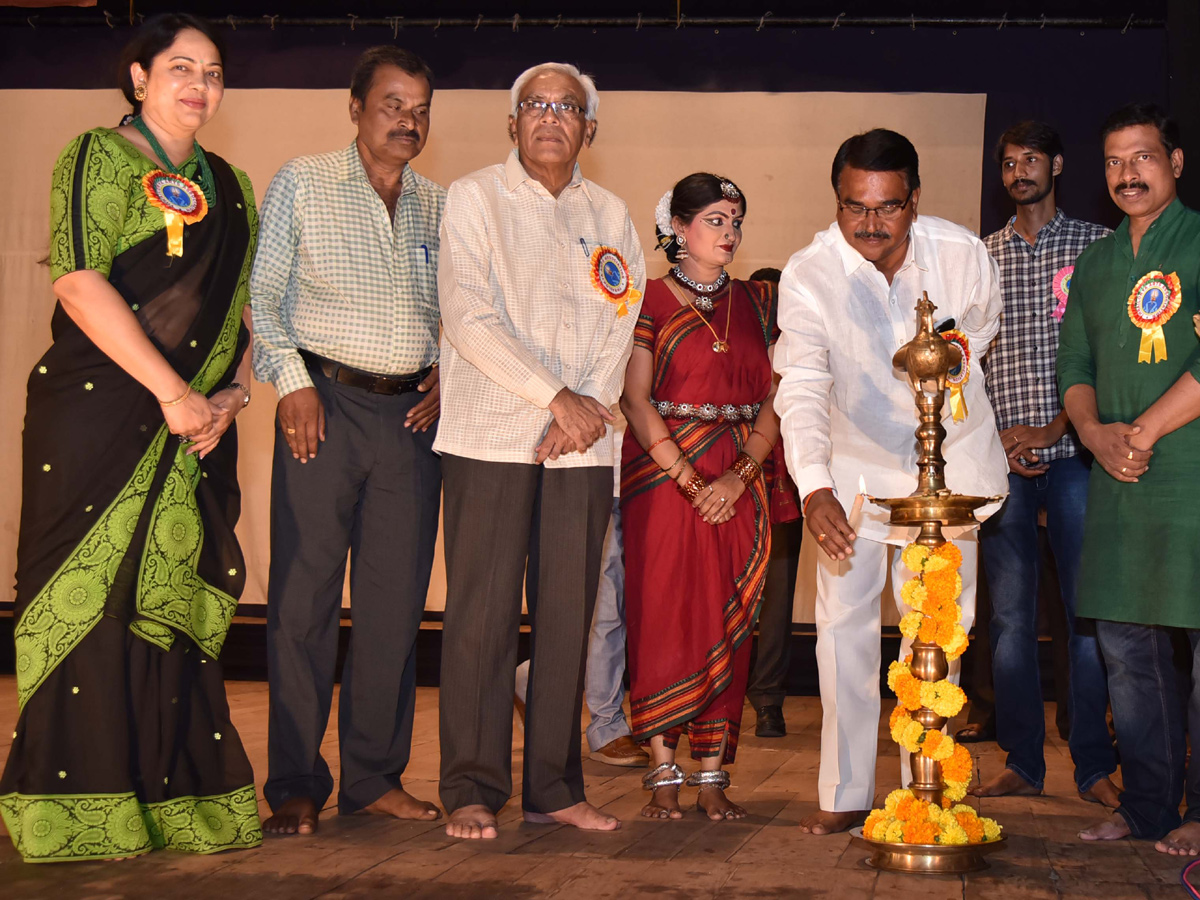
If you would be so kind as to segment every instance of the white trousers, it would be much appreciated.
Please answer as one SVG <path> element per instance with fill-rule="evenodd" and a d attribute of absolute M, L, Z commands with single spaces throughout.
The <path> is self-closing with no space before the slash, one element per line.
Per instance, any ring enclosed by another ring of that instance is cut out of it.
<path fill-rule="evenodd" d="M 865 810 L 873 807 L 881 704 L 880 689 L 881 646 L 880 639 L 880 604 L 890 559 L 894 600 L 902 615 L 911 610 L 901 599 L 901 587 L 914 574 L 901 562 L 901 548 L 858 537 L 851 557 L 843 562 L 829 559 L 823 551 L 817 552 L 816 649 L 823 714 L 818 792 L 820 810 L 835 812 Z M 964 588 L 958 600 L 963 610 L 962 626 L 969 631 L 974 621 L 978 555 L 977 531 L 971 531 L 954 539 L 964 558 L 960 571 Z M 959 683 L 960 659 L 950 663 L 949 679 Z M 905 753 L 900 777 L 904 786 L 911 780 Z M 911 640 L 904 638 L 900 652 L 901 660 L 910 652 Z"/>

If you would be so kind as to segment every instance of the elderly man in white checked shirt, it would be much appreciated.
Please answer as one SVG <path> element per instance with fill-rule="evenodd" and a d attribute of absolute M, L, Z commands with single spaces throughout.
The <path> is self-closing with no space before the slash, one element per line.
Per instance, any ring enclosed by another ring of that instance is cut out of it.
<path fill-rule="evenodd" d="M 586 803 L 581 765 L 580 716 L 585 654 L 610 514 L 614 457 L 610 409 L 618 400 L 645 279 L 643 253 L 623 201 L 581 176 L 577 156 L 595 135 L 598 100 L 594 83 L 573 66 L 548 62 L 525 71 L 513 84 L 509 131 L 516 148 L 505 162 L 466 176 L 450 186 L 442 229 L 439 283 L 443 317 L 442 374 L 444 402 L 435 450 L 443 454 L 447 589 L 440 688 L 441 798 L 450 816 L 446 834 L 460 838 L 496 838 L 496 814 L 511 796 L 512 701 L 523 583 L 532 627 L 532 655 L 527 695 L 522 809 L 527 822 L 562 823 L 590 830 L 614 830 L 621 823 Z"/>
<path fill-rule="evenodd" d="M 413 171 L 409 163 L 426 145 L 432 92 L 432 72 L 410 51 L 384 45 L 364 52 L 352 78 L 350 112 L 359 134 L 345 150 L 290 160 L 275 176 L 265 198 L 251 287 L 257 378 L 274 384 L 280 397 L 272 484 L 270 577 L 268 591 L 269 773 L 264 792 L 274 813 L 264 824 L 265 832 L 312 834 L 334 781 L 320 751 L 330 712 L 348 551 L 353 629 L 339 694 L 340 772 L 338 806 L 341 813 L 365 811 L 409 819 L 436 819 L 440 811 L 403 791 L 400 778 L 409 760 L 415 698 L 415 647 L 432 566 L 439 510 L 440 466 L 431 446 L 438 409 L 437 346 L 439 317 L 436 278 L 439 223 L 446 191 Z"/>

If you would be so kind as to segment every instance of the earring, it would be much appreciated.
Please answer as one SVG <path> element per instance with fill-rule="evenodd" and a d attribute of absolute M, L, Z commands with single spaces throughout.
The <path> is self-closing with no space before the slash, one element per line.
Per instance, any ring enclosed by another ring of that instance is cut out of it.
<path fill-rule="evenodd" d="M 682 235 L 676 235 L 676 241 L 678 245 L 678 249 L 676 255 L 676 259 L 683 259 L 688 257 L 688 254 L 686 250 L 686 238 Z"/>
<path fill-rule="evenodd" d="M 146 87 L 144 83 L 140 83 L 135 86 L 134 93 L 134 97 L 138 102 L 142 102 L 146 99 L 147 93 Z"/>

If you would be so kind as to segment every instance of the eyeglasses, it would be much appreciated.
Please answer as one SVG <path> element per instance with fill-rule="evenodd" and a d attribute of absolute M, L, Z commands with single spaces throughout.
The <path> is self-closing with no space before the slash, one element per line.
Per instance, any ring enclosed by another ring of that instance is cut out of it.
<path fill-rule="evenodd" d="M 549 108 L 558 119 L 574 120 L 582 116 L 585 112 L 584 108 L 574 103 L 566 101 L 544 101 L 527 99 L 520 102 L 516 106 L 525 117 L 541 119 Z"/>
<path fill-rule="evenodd" d="M 854 218 L 865 218 L 872 213 L 882 219 L 892 219 L 898 216 L 910 203 L 914 191 L 910 191 L 908 195 L 901 204 L 893 201 L 877 207 L 869 207 L 859 204 L 844 204 L 839 201 L 838 209 Z"/>

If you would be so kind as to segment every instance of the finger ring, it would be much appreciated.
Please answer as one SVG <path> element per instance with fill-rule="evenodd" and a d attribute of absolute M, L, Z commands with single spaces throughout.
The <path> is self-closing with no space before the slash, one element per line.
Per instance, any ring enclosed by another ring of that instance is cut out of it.
<path fill-rule="evenodd" d="M 723 504 L 726 502 L 726 498 L 723 496 L 719 498 L 719 502 Z"/>
<path fill-rule="evenodd" d="M 296 434 L 296 429 L 292 428 L 287 428 L 286 431 L 287 434 L 292 435 Z"/>
<path fill-rule="evenodd" d="M 1121 471 L 1122 474 L 1125 474 L 1127 470 L 1126 467 L 1122 466 L 1120 471 Z"/>
<path fill-rule="evenodd" d="M 714 491 L 714 487 L 710 484 L 707 488 L 707 489 L 710 494 L 715 492 Z"/>
<path fill-rule="evenodd" d="M 1128 460 L 1133 460 L 1134 456 L 1133 452 L 1131 450 L 1128 455 Z"/>
<path fill-rule="evenodd" d="M 826 538 L 827 537 L 826 533 L 820 533 L 817 537 L 818 542 L 823 542 Z"/>

